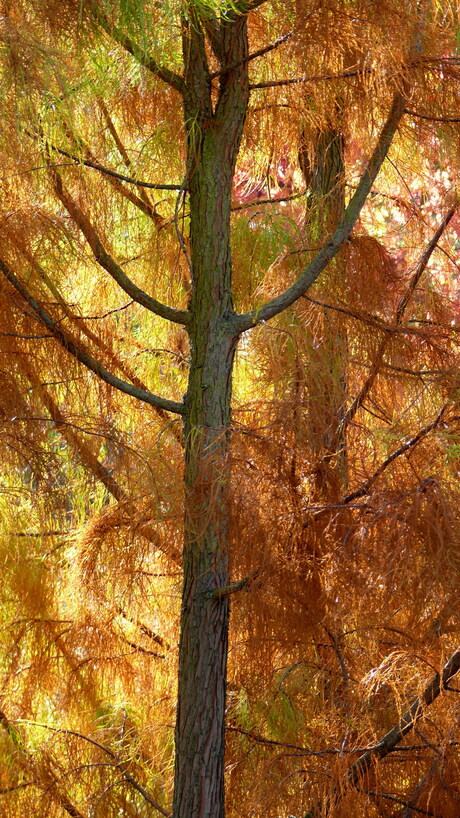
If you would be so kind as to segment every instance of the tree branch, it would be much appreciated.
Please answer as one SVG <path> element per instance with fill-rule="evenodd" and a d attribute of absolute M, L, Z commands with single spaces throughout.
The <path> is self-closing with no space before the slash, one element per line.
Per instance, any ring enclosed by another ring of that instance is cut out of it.
<path fill-rule="evenodd" d="M 420 118 L 425 120 L 437 122 L 456 123 L 460 122 L 460 117 L 440 117 L 425 115 L 406 108 L 405 113 L 413 117 Z"/>
<path fill-rule="evenodd" d="M 250 590 L 250 586 L 257 577 L 259 573 L 259 569 L 257 569 L 247 576 L 240 580 L 223 587 L 215 589 L 216 590 L 210 592 L 208 596 L 211 598 L 218 599 L 222 598 L 238 592 L 242 590 Z"/>
<path fill-rule="evenodd" d="M 171 818 L 170 814 L 159 805 L 144 788 L 144 787 L 137 782 L 128 770 L 123 762 L 120 761 L 112 750 L 96 740 L 77 731 L 63 728 L 56 728 L 49 725 L 28 720 L 22 719 L 14 721 L 20 724 L 29 725 L 43 728 L 57 734 L 61 734 L 73 736 L 81 739 L 91 744 L 109 756 L 113 761 L 113 765 L 119 769 L 127 781 L 142 795 L 145 800 L 166 818 Z"/>
<path fill-rule="evenodd" d="M 303 190 L 303 191 L 283 197 L 275 198 L 266 198 L 254 199 L 251 201 L 235 204 L 231 206 L 231 211 L 234 212 L 253 207 L 255 207 L 267 204 L 275 204 L 294 200 L 302 197 L 307 194 L 307 190 Z"/>
<path fill-rule="evenodd" d="M 426 268 L 432 254 L 436 248 L 439 240 L 455 213 L 457 208 L 457 202 L 449 211 L 443 219 L 421 257 L 416 269 L 410 281 L 405 294 L 401 299 L 397 307 L 395 321 L 398 326 L 401 322 L 408 303 L 417 286 L 422 274 Z"/>
<path fill-rule="evenodd" d="M 214 79 L 223 74 L 238 67 L 243 64 L 245 64 L 275 49 L 293 36 L 294 30 L 291 31 L 277 39 L 272 43 L 248 55 L 244 61 L 236 62 L 223 67 L 210 75 L 211 79 Z"/>
<path fill-rule="evenodd" d="M 455 213 L 457 205 L 454 205 L 445 216 L 421 257 L 414 273 L 411 278 L 404 294 L 398 304 L 395 312 L 393 330 L 397 331 L 401 325 L 407 306 L 436 247 L 441 236 Z M 358 410 L 362 406 L 375 382 L 380 369 L 384 362 L 384 358 L 390 339 L 390 335 L 383 338 L 379 346 L 369 375 L 355 398 L 343 416 L 342 423 L 347 424 L 352 422 Z"/>
<path fill-rule="evenodd" d="M 104 381 L 118 390 L 152 406 L 181 415 L 185 412 L 184 404 L 168 400 L 126 382 L 111 373 L 101 364 L 78 346 L 58 328 L 52 319 L 24 287 L 6 263 L 0 259 L 0 270 L 7 279 L 33 310 L 38 320 L 53 334 L 56 339 L 71 355 Z"/>
<path fill-rule="evenodd" d="M 350 201 L 338 226 L 331 238 L 322 248 L 307 268 L 300 276 L 297 281 L 281 294 L 260 308 L 245 314 L 235 316 L 235 323 L 238 331 L 243 332 L 275 316 L 291 305 L 307 291 L 317 279 L 322 271 L 337 254 L 351 233 L 383 162 L 386 157 L 400 121 L 404 113 L 405 98 L 401 92 L 395 95 L 389 115 L 382 129 L 377 144 L 353 196 Z"/>
<path fill-rule="evenodd" d="M 352 501 L 368 494 L 371 487 L 378 478 L 388 467 L 395 460 L 413 448 L 432 431 L 438 427 L 447 409 L 449 404 L 446 402 L 439 412 L 434 421 L 422 428 L 417 434 L 388 456 L 367 481 L 360 488 L 344 497 L 343 502 L 348 503 Z"/>
<path fill-rule="evenodd" d="M 145 188 L 155 190 L 176 191 L 183 190 L 183 186 L 168 184 L 151 183 L 139 180 L 133 177 L 127 176 L 104 166 L 97 162 L 79 157 L 65 150 L 51 144 L 48 146 L 61 155 L 70 159 L 76 164 L 85 166 L 98 171 L 103 174 L 113 177 L 123 182 L 135 185 L 140 188 Z M 28 135 L 34 136 L 29 131 Z"/>
<path fill-rule="evenodd" d="M 120 181 L 109 175 L 109 180 L 121 194 L 127 198 L 153 220 L 157 228 L 163 226 L 165 220 L 156 212 L 155 206 L 152 202 L 144 187 L 139 187 L 139 197 L 129 189 L 128 191 Z M 128 153 L 120 137 L 108 110 L 102 98 L 99 103 L 102 113 L 109 131 L 113 139 L 127 169 L 131 172 L 135 171 Z M 95 158 L 88 153 L 87 159 L 93 160 Z"/>
<path fill-rule="evenodd" d="M 123 376 L 135 386 L 146 392 L 150 392 L 146 385 L 126 362 L 119 358 L 105 341 L 88 327 L 87 321 L 93 318 L 104 318 L 126 307 L 126 306 L 109 311 L 100 316 L 78 316 L 72 313 L 56 285 L 52 282 L 44 269 L 37 262 L 33 256 L 21 242 L 16 243 L 21 253 L 50 291 L 70 321 L 77 321 L 80 332 L 85 335 Z M 158 417 L 169 423 L 172 434 L 182 447 L 183 443 L 181 431 L 171 426 L 169 414 L 158 407 L 154 407 Z M 50 334 L 43 337 L 54 337 Z M 31 377 L 30 372 L 27 377 Z"/>
<path fill-rule="evenodd" d="M 248 89 L 254 90 L 278 87 L 289 85 L 303 84 L 313 82 L 317 82 L 342 79 L 350 78 L 358 76 L 364 73 L 369 73 L 370 69 L 355 69 L 338 74 L 334 74 L 318 75 L 298 77 L 279 80 L 267 81 L 258 83 L 250 84 Z"/>
<path fill-rule="evenodd" d="M 372 69 L 363 67 L 349 70 L 338 74 L 328 74 L 296 77 L 250 84 L 250 91 L 254 90 L 270 88 L 314 82 L 337 80 L 351 78 L 371 73 Z M 408 63 L 408 67 L 414 67 L 424 63 L 439 62 L 441 65 L 439 68 L 435 66 L 432 70 L 440 71 L 442 68 L 442 63 L 451 63 L 457 64 L 457 58 L 437 58 L 432 60 L 428 58 L 418 59 Z M 405 112 L 413 116 L 423 116 L 412 111 L 405 109 Z M 460 121 L 456 117 L 447 121 Z M 431 117 L 422 117 L 427 118 L 431 119 Z"/>
<path fill-rule="evenodd" d="M 351 767 L 348 773 L 348 781 L 353 785 L 357 784 L 368 769 L 374 759 L 381 759 L 388 755 L 402 740 L 405 736 L 423 716 L 426 708 L 447 688 L 448 682 L 460 671 L 460 649 L 457 649 L 445 665 L 441 674 L 437 673 L 425 688 L 421 695 L 417 697 L 399 721 L 377 744 L 362 755 Z"/>
<path fill-rule="evenodd" d="M 460 671 L 460 649 L 457 649 L 445 665 L 441 674 L 437 673 L 425 688 L 420 696 L 416 698 L 395 726 L 375 745 L 364 752 L 349 768 L 345 781 L 334 787 L 332 794 L 327 800 L 325 804 L 315 804 L 303 818 L 317 818 L 321 815 L 331 816 L 346 789 L 346 783 L 358 791 L 362 791 L 359 785 L 363 777 L 371 767 L 372 763 L 382 759 L 391 753 L 424 715 L 426 710 L 444 690 L 448 690 L 448 682 Z"/>
<path fill-rule="evenodd" d="M 34 389 L 39 389 L 40 397 L 57 429 L 66 442 L 70 446 L 82 463 L 96 479 L 100 481 L 119 504 L 127 507 L 133 507 L 133 501 L 112 475 L 111 471 L 103 465 L 81 438 L 65 420 L 54 400 L 41 383 L 37 381 L 33 373 L 26 368 L 27 376 Z M 143 537 L 174 562 L 180 565 L 181 561 L 181 554 L 173 547 L 167 547 L 162 543 L 157 531 L 153 525 L 147 522 L 140 524 L 136 530 L 139 535 Z"/>
<path fill-rule="evenodd" d="M 74 818 L 85 818 L 82 814 L 72 803 L 68 798 L 66 794 L 60 791 L 57 787 L 57 781 L 45 767 L 41 767 L 36 764 L 33 754 L 30 754 L 25 748 L 18 733 L 4 712 L 0 710 L 0 724 L 6 732 L 14 747 L 16 759 L 19 759 L 19 764 L 28 771 L 32 770 L 34 777 L 34 784 L 46 793 L 50 793 L 52 797 L 67 814 Z M 11 791 L 15 788 L 8 788 Z"/>
<path fill-rule="evenodd" d="M 56 194 L 67 210 L 83 234 L 91 248 L 96 260 L 131 298 L 160 317 L 178 324 L 187 324 L 190 319 L 190 313 L 167 306 L 147 294 L 132 281 L 106 250 L 97 232 L 90 221 L 64 187 L 61 176 L 53 166 L 49 170 Z"/>
<path fill-rule="evenodd" d="M 163 81 L 181 94 L 183 94 L 185 90 L 183 79 L 168 68 L 160 64 L 152 57 L 146 54 L 133 43 L 130 38 L 122 33 L 116 26 L 112 26 L 108 18 L 100 8 L 97 0 L 89 6 L 93 20 L 116 42 L 142 65 Z"/>

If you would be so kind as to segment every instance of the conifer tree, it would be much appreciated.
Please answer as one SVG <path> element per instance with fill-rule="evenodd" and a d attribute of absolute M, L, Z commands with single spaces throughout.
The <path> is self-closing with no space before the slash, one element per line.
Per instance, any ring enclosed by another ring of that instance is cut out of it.
<path fill-rule="evenodd" d="M 64 0 L 4 0 L 2 12 L 2 186 L 1 220 L 3 557 L 5 565 L 2 736 L 2 814 L 207 817 L 358 815 L 458 815 L 458 738 L 451 681 L 460 667 L 455 597 L 458 580 L 458 315 L 454 298 L 457 273 L 458 11 L 456 3 L 343 0 L 280 2 L 264 0 Z"/>

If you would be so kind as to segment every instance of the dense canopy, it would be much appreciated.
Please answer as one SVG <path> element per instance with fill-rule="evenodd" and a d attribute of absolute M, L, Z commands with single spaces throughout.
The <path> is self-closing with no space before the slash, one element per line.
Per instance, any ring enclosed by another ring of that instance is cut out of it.
<path fill-rule="evenodd" d="M 3 0 L 1 20 L 0 377 L 1 593 L 0 814 L 9 817 L 139 818 L 159 814 L 181 818 L 331 818 L 428 815 L 447 818 L 460 814 L 458 692 L 453 678 L 460 668 L 458 590 L 460 578 L 459 223 L 458 213 L 460 20 L 457 0 L 155 0 Z"/>

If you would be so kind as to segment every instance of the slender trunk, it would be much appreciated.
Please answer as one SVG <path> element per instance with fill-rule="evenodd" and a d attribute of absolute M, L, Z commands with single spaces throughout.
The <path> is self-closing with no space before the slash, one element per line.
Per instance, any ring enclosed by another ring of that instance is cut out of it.
<path fill-rule="evenodd" d="M 346 431 L 343 421 L 347 392 L 347 362 L 348 354 L 346 333 L 334 316 L 325 310 L 323 316 L 323 346 L 324 386 L 321 412 L 313 410 L 312 416 L 320 417 L 323 425 L 318 436 L 313 435 L 312 443 L 321 453 L 317 470 L 317 488 L 325 501 L 335 500 L 347 490 L 348 474 Z M 314 241 L 322 242 L 323 236 L 332 233 L 343 216 L 345 209 L 344 184 L 345 180 L 344 157 L 344 136 L 336 124 L 314 135 L 314 148 L 310 156 L 307 150 L 305 136 L 301 134 L 299 153 L 299 162 L 307 186 L 310 190 L 309 205 L 311 212 L 308 227 Z M 335 267 L 343 277 L 343 261 L 335 259 Z"/>
<path fill-rule="evenodd" d="M 184 54 L 187 58 L 185 112 L 188 140 L 188 186 L 191 220 L 190 235 L 192 278 L 190 310 L 193 317 L 188 327 L 191 355 L 185 419 L 185 512 L 184 571 L 179 659 L 174 818 L 224 818 L 224 730 L 229 608 L 227 596 L 217 597 L 214 592 L 228 584 L 228 462 L 232 368 L 237 337 L 234 327 L 231 281 L 230 216 L 232 181 L 248 99 L 246 66 L 242 65 L 222 76 L 218 100 L 213 110 L 211 100 L 211 86 L 202 34 L 196 20 L 185 28 Z M 232 65 L 247 56 L 246 21 L 242 17 L 220 23 L 221 62 Z"/>

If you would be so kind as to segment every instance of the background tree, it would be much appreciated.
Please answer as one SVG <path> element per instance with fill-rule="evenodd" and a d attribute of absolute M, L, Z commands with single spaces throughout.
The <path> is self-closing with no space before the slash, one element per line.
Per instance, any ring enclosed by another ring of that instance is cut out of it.
<path fill-rule="evenodd" d="M 342 2 L 279 4 L 275 2 L 47 3 L 3 3 L 3 169 L 2 237 L 4 485 L 5 634 L 3 734 L 5 814 L 139 815 L 210 816 L 224 816 L 224 767 L 227 771 L 227 814 L 332 814 L 387 814 L 393 808 L 445 816 L 457 814 L 455 702 L 445 689 L 458 667 L 454 598 L 458 567 L 457 383 L 455 290 L 455 130 L 458 110 L 457 5 Z M 435 720 L 418 725 L 424 709 L 441 698 Z M 173 794 L 171 726 L 177 700 Z M 419 742 L 398 747 L 413 727 Z M 229 598 L 234 600 L 228 655 Z"/>

